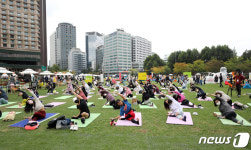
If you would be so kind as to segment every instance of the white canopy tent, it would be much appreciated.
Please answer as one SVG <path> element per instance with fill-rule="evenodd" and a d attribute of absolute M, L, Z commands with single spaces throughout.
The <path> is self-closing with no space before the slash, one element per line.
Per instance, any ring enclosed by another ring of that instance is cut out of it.
<path fill-rule="evenodd" d="M 39 73 L 31 69 L 26 69 L 23 71 L 19 73 L 22 74 L 37 74 Z"/>
<path fill-rule="evenodd" d="M 1 67 L 0 68 L 0 74 L 5 74 L 3 73 L 9 74 L 14 73 L 10 71 L 5 68 Z"/>
<path fill-rule="evenodd" d="M 54 75 L 56 74 L 49 72 L 51 71 L 44 71 L 39 74 L 40 75 Z"/>

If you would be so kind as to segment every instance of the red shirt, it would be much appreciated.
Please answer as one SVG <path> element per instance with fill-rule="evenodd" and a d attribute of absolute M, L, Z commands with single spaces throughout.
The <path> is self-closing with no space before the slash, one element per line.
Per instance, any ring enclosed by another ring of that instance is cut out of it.
<path fill-rule="evenodd" d="M 84 100 L 88 100 L 87 99 L 84 93 L 83 92 L 82 90 L 79 94 L 79 96 L 81 96 Z"/>
<path fill-rule="evenodd" d="M 233 80 L 234 79 L 236 79 L 236 84 L 240 85 L 240 83 L 241 85 L 243 80 L 244 82 L 245 77 L 242 75 L 238 75 L 240 76 L 234 76 Z"/>

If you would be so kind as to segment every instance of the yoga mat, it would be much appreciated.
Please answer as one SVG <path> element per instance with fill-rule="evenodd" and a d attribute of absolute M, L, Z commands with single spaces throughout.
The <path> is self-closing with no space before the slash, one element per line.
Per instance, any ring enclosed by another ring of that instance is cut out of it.
<path fill-rule="evenodd" d="M 88 97 L 87 95 L 87 99 L 91 98 L 92 96 L 93 95 L 89 95 Z"/>
<path fill-rule="evenodd" d="M 247 105 L 251 106 L 251 103 L 247 103 Z"/>
<path fill-rule="evenodd" d="M 236 123 L 231 120 L 227 119 L 220 119 L 221 122 L 225 125 L 241 125 L 237 123 Z M 241 116 L 237 114 L 237 115 L 236 119 L 240 121 L 243 120 L 243 125 L 241 126 L 251 126 L 251 123 L 250 123 L 242 117 Z M 221 115 L 221 113 L 219 112 L 213 112 L 217 114 L 217 115 Z"/>
<path fill-rule="evenodd" d="M 0 117 L 0 119 L 2 119 L 10 112 L 2 112 L 2 117 Z M 16 115 L 22 113 L 20 112 L 16 112 Z"/>
<path fill-rule="evenodd" d="M 6 104 L 1 104 L 0 107 L 6 106 L 9 105 L 16 103 L 17 102 L 9 102 Z"/>
<path fill-rule="evenodd" d="M 138 117 L 139 119 L 139 125 L 131 122 L 132 121 L 126 120 L 117 120 L 116 126 L 142 126 L 142 117 L 141 112 L 135 112 L 135 121 Z"/>
<path fill-rule="evenodd" d="M 52 102 L 45 105 L 51 104 L 49 105 L 55 105 L 52 107 L 44 107 L 47 108 L 51 108 L 67 103 L 65 102 Z"/>
<path fill-rule="evenodd" d="M 154 103 L 153 106 L 145 105 L 139 105 L 139 108 L 142 109 L 156 109 L 157 107 Z"/>
<path fill-rule="evenodd" d="M 99 98 L 97 99 L 104 99 L 101 97 Z"/>
<path fill-rule="evenodd" d="M 30 120 L 27 119 L 23 120 L 14 124 L 13 124 L 8 127 L 20 127 L 24 128 L 24 127 L 29 121 Z M 43 119 L 36 120 L 40 123 L 42 123 L 42 122 L 51 118 L 59 114 L 60 113 L 46 113 L 46 117 Z"/>
<path fill-rule="evenodd" d="M 109 105 L 103 105 L 102 108 L 113 108 L 113 106 Z"/>
<path fill-rule="evenodd" d="M 90 92 L 87 94 L 94 94 L 94 92 Z"/>
<path fill-rule="evenodd" d="M 41 98 L 47 97 L 48 96 L 39 96 L 39 100 Z"/>
<path fill-rule="evenodd" d="M 67 108 L 71 109 L 76 109 L 78 107 L 75 105 L 73 105 Z M 88 102 L 87 105 L 90 106 L 92 104 L 94 104 L 94 102 Z"/>
<path fill-rule="evenodd" d="M 24 108 L 26 106 L 19 107 L 19 105 L 12 105 L 14 106 L 5 107 L 8 108 L 14 108 L 17 109 L 15 108 L 21 109 L 19 108 Z"/>
<path fill-rule="evenodd" d="M 66 95 L 68 96 L 61 96 L 53 99 L 66 99 L 74 96 L 70 95 Z"/>
<path fill-rule="evenodd" d="M 200 101 L 213 101 L 211 97 L 207 97 L 204 99 L 203 100 L 200 96 L 198 99 Z"/>
<path fill-rule="evenodd" d="M 150 98 L 150 100 L 161 100 L 158 98 Z"/>
<path fill-rule="evenodd" d="M 166 123 L 169 124 L 173 124 L 188 125 L 193 125 L 192 116 L 191 118 L 191 113 L 189 112 L 184 112 L 184 117 L 186 114 L 186 122 L 182 120 L 178 119 L 180 118 L 174 117 L 169 117 L 168 115 Z"/>
<path fill-rule="evenodd" d="M 184 108 L 198 108 L 195 104 L 194 107 L 190 107 L 185 105 L 180 105 Z M 194 105 L 190 102 L 189 103 L 190 105 Z"/>
<path fill-rule="evenodd" d="M 86 119 L 85 120 L 85 124 L 82 123 L 80 118 L 78 119 L 72 119 L 70 120 L 75 122 L 73 123 L 77 122 L 78 127 L 86 127 L 98 117 L 101 113 L 91 113 L 90 118 Z"/>

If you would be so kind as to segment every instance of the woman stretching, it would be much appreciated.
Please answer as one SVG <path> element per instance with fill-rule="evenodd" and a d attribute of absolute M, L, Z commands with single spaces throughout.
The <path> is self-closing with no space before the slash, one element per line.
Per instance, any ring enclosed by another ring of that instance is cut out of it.
<path fill-rule="evenodd" d="M 171 93 L 175 93 L 173 96 L 174 99 L 180 103 L 182 104 L 180 105 L 185 105 L 190 107 L 194 107 L 194 104 L 192 105 L 189 104 L 189 100 L 185 99 L 185 96 L 177 91 L 171 91 Z"/>
<path fill-rule="evenodd" d="M 129 120 L 134 123 L 137 124 L 139 124 L 139 120 L 138 117 L 135 121 L 135 114 L 132 108 L 131 109 L 131 105 L 127 100 L 122 94 L 116 93 L 118 95 L 122 97 L 123 101 L 119 99 L 116 100 L 116 104 L 119 106 L 120 106 L 120 113 L 117 117 L 113 118 L 112 117 L 112 121 L 117 120 L 115 119 L 124 120 Z M 123 118 L 120 117 L 124 116 L 125 113 L 125 117 Z"/>
<path fill-rule="evenodd" d="M 26 102 L 26 105 L 24 109 L 24 110 L 26 113 L 33 112 L 33 108 L 35 112 L 32 117 L 25 117 L 25 118 L 30 120 L 33 121 L 37 121 L 37 120 L 45 118 L 46 114 L 44 107 L 44 106 L 38 98 L 34 93 L 32 90 L 28 89 L 25 90 L 27 90 L 32 94 L 33 98 L 32 100 L 30 99 L 29 98 Z"/>
<path fill-rule="evenodd" d="M 176 117 L 186 122 L 186 117 L 183 112 L 183 107 L 172 97 L 168 95 L 166 95 L 162 93 L 162 94 L 168 98 L 168 99 L 164 101 L 164 106 L 166 110 L 170 110 L 173 112 L 171 113 L 168 112 L 167 116 L 168 114 L 171 117 Z"/>
<path fill-rule="evenodd" d="M 77 94 L 72 90 L 71 92 L 77 97 L 77 98 L 78 99 L 73 101 L 77 104 L 77 110 L 78 108 L 79 112 L 75 117 L 73 114 L 72 119 L 76 119 L 81 118 L 81 121 L 84 125 L 85 121 L 85 119 L 86 119 L 90 117 L 90 112 L 87 104 L 85 100 L 81 96 Z"/>
<path fill-rule="evenodd" d="M 214 104 L 216 107 L 219 106 L 219 110 L 221 113 L 221 115 L 217 115 L 216 113 L 213 113 L 213 115 L 220 119 L 226 119 L 224 118 L 231 120 L 236 123 L 243 125 L 243 120 L 239 121 L 236 118 L 237 114 L 235 112 L 227 102 L 223 99 L 217 96 L 216 96 L 214 100 Z"/>

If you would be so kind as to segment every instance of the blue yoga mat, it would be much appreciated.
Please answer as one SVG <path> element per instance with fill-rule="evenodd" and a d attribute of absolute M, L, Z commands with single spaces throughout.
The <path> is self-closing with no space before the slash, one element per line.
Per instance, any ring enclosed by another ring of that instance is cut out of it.
<path fill-rule="evenodd" d="M 30 120 L 27 119 L 23 120 L 14 124 L 13 124 L 8 127 L 20 127 L 24 128 L 24 127 L 29 121 Z M 44 121 L 57 115 L 59 114 L 57 113 L 46 113 L 46 117 L 43 119 L 36 120 L 40 123 Z"/>

